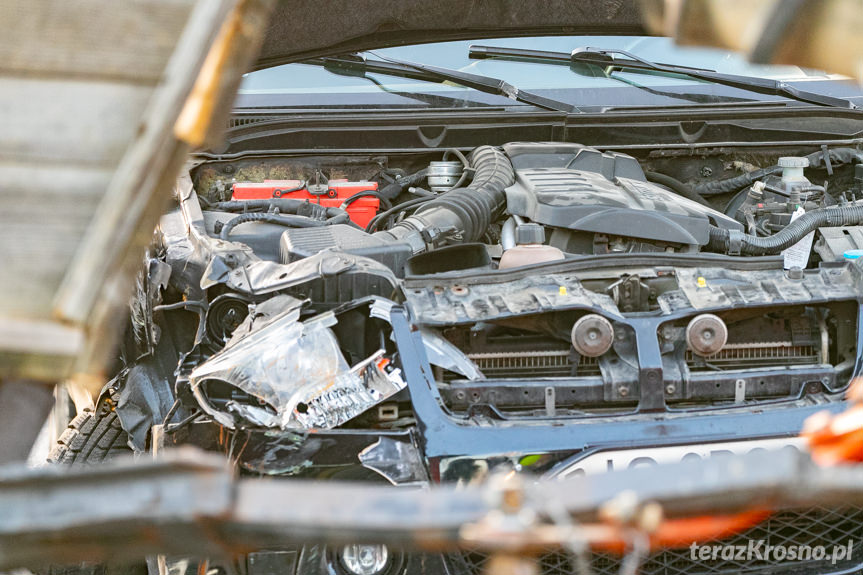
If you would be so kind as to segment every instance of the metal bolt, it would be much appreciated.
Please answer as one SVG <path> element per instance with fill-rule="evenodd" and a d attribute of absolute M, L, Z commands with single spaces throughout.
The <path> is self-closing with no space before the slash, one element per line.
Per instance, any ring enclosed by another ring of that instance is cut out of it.
<path fill-rule="evenodd" d="M 711 167 L 707 166 L 703 166 L 700 171 L 700 175 L 703 177 L 709 177 L 713 175 L 713 170 Z"/>
<path fill-rule="evenodd" d="M 669 394 L 673 394 L 676 390 L 675 386 L 673 385 L 667 385 L 665 389 L 666 393 Z"/>
<path fill-rule="evenodd" d="M 797 280 L 803 279 L 804 275 L 802 269 L 798 267 L 792 267 L 786 271 L 786 276 L 788 279 Z"/>
<path fill-rule="evenodd" d="M 629 390 L 628 386 L 621 386 L 618 388 L 618 392 L 621 397 L 625 397 L 629 395 Z"/>

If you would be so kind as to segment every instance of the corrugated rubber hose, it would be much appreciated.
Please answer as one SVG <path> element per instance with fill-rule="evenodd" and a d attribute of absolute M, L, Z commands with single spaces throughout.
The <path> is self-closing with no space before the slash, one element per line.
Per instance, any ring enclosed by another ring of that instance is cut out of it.
<path fill-rule="evenodd" d="M 721 253 L 757 256 L 777 254 L 801 240 L 809 233 L 821 227 L 834 227 L 863 224 L 863 205 L 822 208 L 805 213 L 776 234 L 766 237 L 760 237 L 733 230 L 729 230 L 711 226 L 708 250 Z"/>
<path fill-rule="evenodd" d="M 515 175 L 511 162 L 502 151 L 490 146 L 482 146 L 474 149 L 470 159 L 475 174 L 469 187 L 453 189 L 424 204 L 412 215 L 388 230 L 373 234 L 388 241 L 408 241 L 416 253 L 425 249 L 425 243 L 421 236 L 429 230 L 450 230 L 460 235 L 463 242 L 477 241 L 483 235 L 491 222 L 500 215 L 505 205 L 504 189 L 514 183 Z"/>

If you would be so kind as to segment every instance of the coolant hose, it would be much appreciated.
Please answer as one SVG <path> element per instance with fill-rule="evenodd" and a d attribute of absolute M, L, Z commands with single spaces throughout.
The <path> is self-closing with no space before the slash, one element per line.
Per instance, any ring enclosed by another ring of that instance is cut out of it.
<path fill-rule="evenodd" d="M 490 146 L 482 146 L 474 149 L 470 159 L 474 174 L 470 187 L 453 189 L 425 203 L 412 215 L 388 230 L 375 233 L 375 237 L 388 241 L 406 241 L 415 254 L 426 250 L 428 234 L 438 232 L 449 232 L 459 236 L 463 242 L 471 242 L 480 239 L 492 221 L 499 216 L 505 205 L 504 189 L 514 183 L 515 175 L 511 162 L 502 151 Z"/>
<path fill-rule="evenodd" d="M 863 205 L 832 207 L 815 210 L 805 213 L 773 236 L 761 237 L 751 235 L 735 230 L 730 230 L 711 226 L 708 250 L 721 253 L 757 256 L 777 254 L 801 240 L 809 233 L 821 227 L 836 227 L 863 224 Z"/>
<path fill-rule="evenodd" d="M 688 199 L 696 202 L 704 206 L 712 208 L 712 206 L 699 194 L 692 189 L 692 187 L 671 176 L 657 172 L 646 171 L 645 175 L 648 181 L 659 184 Z"/>

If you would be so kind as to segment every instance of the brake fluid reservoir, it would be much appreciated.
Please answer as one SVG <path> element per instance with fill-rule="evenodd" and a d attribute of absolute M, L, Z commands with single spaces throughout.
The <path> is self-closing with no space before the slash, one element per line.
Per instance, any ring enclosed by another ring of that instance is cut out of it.
<path fill-rule="evenodd" d="M 808 179 L 804 175 L 804 168 L 809 167 L 809 160 L 805 157 L 779 157 L 778 164 L 782 169 L 782 173 L 781 178 L 786 187 L 792 184 L 809 184 Z"/>
<path fill-rule="evenodd" d="M 506 269 L 544 262 L 561 260 L 565 258 L 564 253 L 558 248 L 544 244 L 544 228 L 538 224 L 528 223 L 517 226 L 516 231 L 516 245 L 503 253 L 499 263 L 499 269 Z"/>

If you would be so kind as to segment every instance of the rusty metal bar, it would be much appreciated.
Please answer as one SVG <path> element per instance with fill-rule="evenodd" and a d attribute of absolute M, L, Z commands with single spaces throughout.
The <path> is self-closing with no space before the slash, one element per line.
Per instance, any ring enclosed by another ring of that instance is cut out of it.
<path fill-rule="evenodd" d="M 100 467 L 79 469 L 7 467 L 0 469 L 0 569 L 82 561 L 120 561 L 157 553 L 188 556 L 215 557 L 293 543 L 383 542 L 410 550 L 453 550 L 464 544 L 466 530 L 472 546 L 500 548 L 495 518 L 513 501 L 499 482 L 463 489 L 443 485 L 429 490 L 283 479 L 237 479 L 223 457 L 186 448 L 165 451 L 157 460 L 126 460 Z M 538 520 L 509 526 L 513 546 L 527 550 L 534 541 L 546 545 L 565 532 L 551 529 L 550 512 L 553 507 L 592 524 L 595 534 L 598 512 L 628 490 L 638 504 L 659 503 L 667 518 L 732 512 L 744 509 L 863 504 L 863 469 L 858 466 L 827 468 L 814 465 L 807 455 L 794 451 L 780 451 L 630 470 L 598 476 L 522 484 L 519 500 Z"/>

